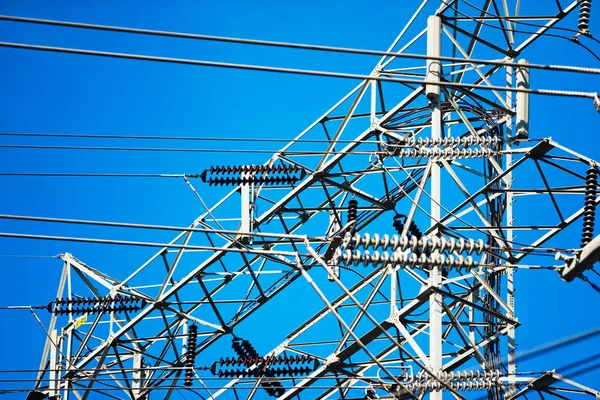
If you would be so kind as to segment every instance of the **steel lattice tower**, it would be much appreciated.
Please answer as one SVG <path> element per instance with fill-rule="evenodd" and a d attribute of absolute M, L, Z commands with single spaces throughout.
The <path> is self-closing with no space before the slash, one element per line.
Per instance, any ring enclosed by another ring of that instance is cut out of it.
<path fill-rule="evenodd" d="M 230 185 L 230 191 L 142 265 L 124 268 L 122 276 L 110 276 L 66 253 L 57 299 L 49 308 L 52 314 L 35 390 L 52 398 L 169 398 L 176 388 L 186 387 L 208 398 L 295 397 L 301 393 L 309 398 L 470 398 L 473 394 L 491 399 L 518 398 L 531 390 L 566 384 L 596 397 L 600 393 L 564 379 L 554 372 L 524 377 L 516 376 L 515 343 L 519 321 L 515 313 L 514 270 L 552 239 L 561 238 L 573 249 L 581 247 L 565 230 L 580 223 L 583 215 L 591 216 L 597 201 L 593 177 L 597 162 L 529 128 L 529 96 L 536 91 L 529 81 L 528 47 L 569 14 L 579 12 L 578 2 L 539 2 L 534 14 L 520 15 L 518 0 L 453 1 L 432 8 L 425 0 L 366 79 L 260 166 L 210 168 L 196 177 L 219 191 Z M 519 221 L 519 240 L 514 240 L 513 201 L 518 196 L 524 207 L 551 201 L 554 213 L 539 220 L 534 214 Z M 251 325 L 257 314 L 289 308 L 278 317 L 297 327 L 282 336 L 274 327 Z M 517 28 L 524 19 L 543 25 L 525 34 Z M 252 346 L 253 341 L 268 343 L 269 351 L 259 354 Z M 566 194 L 580 196 L 579 207 L 560 199 Z M 301 301 L 316 293 L 321 303 Z M 419 59 L 404 54 L 422 54 Z"/>

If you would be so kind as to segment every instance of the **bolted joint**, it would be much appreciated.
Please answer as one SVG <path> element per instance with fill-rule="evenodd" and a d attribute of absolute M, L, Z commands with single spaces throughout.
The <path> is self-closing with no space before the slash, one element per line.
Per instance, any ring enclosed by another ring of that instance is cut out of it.
<path fill-rule="evenodd" d="M 341 365 L 341 361 L 338 356 L 334 355 L 330 355 L 325 361 L 323 365 L 326 369 L 330 371 L 334 371 L 339 369 Z"/>

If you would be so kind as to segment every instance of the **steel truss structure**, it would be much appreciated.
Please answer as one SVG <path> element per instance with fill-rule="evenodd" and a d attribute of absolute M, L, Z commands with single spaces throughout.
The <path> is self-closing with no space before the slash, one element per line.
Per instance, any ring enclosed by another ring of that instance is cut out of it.
<path fill-rule="evenodd" d="M 535 15 L 519 13 L 519 0 L 448 1 L 434 8 L 425 0 L 415 12 L 387 52 L 428 54 L 428 60 L 409 60 L 392 55 L 382 57 L 369 76 L 259 168 L 207 169 L 215 191 L 232 182 L 234 187 L 166 245 L 148 243 L 158 248 L 154 256 L 135 269 L 124 265 L 120 276 L 110 276 L 67 253 L 56 303 L 47 307 L 53 314 L 34 392 L 54 398 L 167 398 L 183 386 L 205 398 L 248 398 L 270 395 L 286 400 L 302 394 L 310 398 L 469 398 L 474 394 L 492 399 L 519 398 L 531 390 L 554 394 L 578 392 L 598 397 L 600 393 L 551 373 L 535 376 L 516 375 L 515 332 L 520 323 L 514 311 L 513 273 L 550 240 L 561 235 L 585 213 L 586 172 L 597 162 L 527 128 L 527 108 L 529 84 L 527 64 L 522 62 L 528 47 L 578 7 L 577 2 L 538 2 Z M 550 203 L 554 212 L 543 216 L 533 213 L 513 225 L 513 200 L 518 197 L 522 207 Z M 278 315 L 272 326 L 256 326 L 252 322 L 265 311 Z M 533 20 L 542 27 L 518 30 L 520 21 Z M 388 78 L 411 78 L 424 84 L 390 82 Z M 501 60 L 511 65 L 475 63 L 476 59 Z M 255 342 L 268 349 L 260 355 L 248 344 Z M 142 301 L 141 307 L 129 307 L 123 299 Z M 322 303 L 312 310 L 316 303 L 301 299 L 316 296 Z M 463 62 L 443 61 L 444 57 L 463 58 Z M 191 188 L 199 177 L 187 176 Z M 580 206 L 574 207 L 573 196 L 581 197 Z M 564 238 L 576 250 L 580 244 Z M 278 173 L 279 181 L 265 179 Z"/>

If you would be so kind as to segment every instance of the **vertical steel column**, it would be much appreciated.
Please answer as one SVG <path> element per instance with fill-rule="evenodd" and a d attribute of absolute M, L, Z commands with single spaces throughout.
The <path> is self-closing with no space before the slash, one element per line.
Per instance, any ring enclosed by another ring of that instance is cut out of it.
<path fill-rule="evenodd" d="M 143 379 L 145 378 L 143 368 L 143 359 L 141 353 L 135 353 L 133 359 L 132 389 L 134 400 L 140 398 Z"/>
<path fill-rule="evenodd" d="M 326 236 L 331 236 L 340 230 L 341 226 L 339 222 L 341 217 L 337 211 L 330 211 L 329 224 L 329 228 Z M 328 279 L 330 282 L 334 282 L 333 274 L 336 278 L 340 278 L 340 269 L 339 262 L 334 254 L 328 261 L 328 264 L 331 268 L 334 274 L 328 273 Z"/>
<path fill-rule="evenodd" d="M 373 80 L 371 82 L 371 92 L 370 113 L 370 123 L 371 127 L 375 127 L 377 120 L 376 116 L 377 110 L 377 81 Z"/>
<path fill-rule="evenodd" d="M 54 343 L 50 334 L 46 339 L 43 351 L 39 369 L 36 380 L 36 389 L 40 387 L 42 381 L 41 381 L 48 359 L 48 355 Z M 64 289 L 67 279 L 67 275 L 70 269 L 70 265 L 63 257 L 63 267 L 61 276 L 58 287 L 56 298 L 61 298 L 63 295 Z M 52 314 L 49 327 L 47 332 L 52 332 L 55 328 L 58 315 L 56 314 Z"/>
<path fill-rule="evenodd" d="M 72 338 L 73 336 L 73 331 L 77 322 L 77 320 L 73 318 L 73 314 L 71 311 L 69 314 L 69 320 L 68 329 L 63 331 L 63 341 L 65 336 L 67 341 L 66 346 L 67 346 L 65 356 L 65 365 L 67 372 L 71 367 L 71 362 L 73 342 Z M 67 273 L 67 280 L 68 298 L 71 302 L 73 299 L 72 289 L 71 282 L 71 268 L 68 268 Z M 63 383 L 64 384 L 63 391 L 63 396 L 62 400 L 68 400 L 70 392 L 70 379 L 66 378 Z M 69 310 L 72 310 L 72 304 L 70 301 L 69 306 Z"/>
<path fill-rule="evenodd" d="M 243 183 L 240 185 L 241 203 L 241 221 L 239 230 L 242 234 L 251 232 L 251 220 L 250 197 L 250 183 Z M 252 172 L 241 172 L 241 179 L 250 178 Z"/>
<path fill-rule="evenodd" d="M 52 343 L 50 348 L 49 363 L 49 376 L 48 397 L 55 397 L 59 396 L 59 383 L 60 375 L 58 370 L 59 366 L 57 362 L 58 350 L 59 342 L 60 338 L 56 329 L 49 332 L 49 338 Z"/>
<path fill-rule="evenodd" d="M 516 95 L 516 130 L 515 139 L 528 139 L 529 135 L 529 93 L 518 92 Z M 529 63 L 524 59 L 522 59 L 517 62 L 524 65 L 516 69 L 516 87 L 520 89 L 529 89 L 530 87 L 529 68 L 525 66 Z"/>
<path fill-rule="evenodd" d="M 429 303 L 430 311 L 430 352 L 429 359 L 431 371 L 439 376 L 442 366 L 442 296 L 435 292 L 430 295 Z M 432 226 L 436 225 L 440 219 L 441 189 L 441 176 L 439 163 L 430 160 L 432 164 L 430 180 L 431 184 L 431 222 Z M 426 86 L 426 94 L 430 101 L 432 111 L 431 128 L 431 138 L 435 140 L 441 138 L 441 129 L 442 117 L 440 103 L 440 85 L 427 85 Z M 427 56 L 441 57 L 441 19 L 437 16 L 429 16 L 427 23 Z M 441 74 L 441 62 L 436 60 L 427 60 L 427 72 L 426 81 L 431 82 L 440 82 Z M 435 266 L 430 270 L 429 285 L 435 287 L 441 287 L 441 266 Z M 442 392 L 438 390 L 430 393 L 430 400 L 442 400 Z M 431 233 L 436 236 L 437 231 Z"/>
<path fill-rule="evenodd" d="M 515 331 L 514 325 L 508 329 L 508 368 L 510 391 L 513 394 L 516 390 L 515 382 L 516 374 L 516 361 L 515 354 L 516 350 Z M 507 176 L 509 183 L 505 199 L 506 203 L 506 225 L 508 228 L 506 231 L 506 238 L 509 244 L 513 242 L 513 207 L 514 197 L 511 190 L 512 186 L 512 172 L 509 172 Z M 510 318 L 515 319 L 514 310 L 515 305 L 514 298 L 514 274 L 515 270 L 512 268 L 507 268 L 507 303 L 513 313 L 508 315 Z M 510 140 L 513 135 L 513 129 L 512 120 L 508 119 L 506 123 L 506 138 L 508 139 L 505 146 L 508 152 L 505 156 L 505 167 L 508 171 L 512 165 L 512 155 L 510 151 L 512 148 Z M 513 87 L 513 80 L 514 72 L 512 67 L 506 67 L 506 87 Z M 513 103 L 513 92 L 507 92 L 506 97 L 507 106 L 512 109 Z M 519 127 L 519 119 L 517 116 L 517 135 Z"/>
<path fill-rule="evenodd" d="M 187 354 L 187 350 L 188 348 L 187 344 L 188 326 L 187 322 L 183 324 L 182 325 L 182 331 L 181 335 L 182 343 L 181 354 L 183 355 Z"/>

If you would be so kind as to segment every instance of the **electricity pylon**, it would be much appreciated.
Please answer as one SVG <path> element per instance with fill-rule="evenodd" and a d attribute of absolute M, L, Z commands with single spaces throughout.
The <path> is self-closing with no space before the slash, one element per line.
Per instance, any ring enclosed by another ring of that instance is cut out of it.
<path fill-rule="evenodd" d="M 423 2 L 367 78 L 261 166 L 213 167 L 196 177 L 215 190 L 233 189 L 139 267 L 123 266 L 123 275 L 111 277 L 68 254 L 63 254 L 64 268 L 56 302 L 47 306 L 52 315 L 35 391 L 54 397 L 83 399 L 116 396 L 137 399 L 170 397 L 176 389 L 187 388 L 211 398 L 271 396 L 288 399 L 307 391 L 310 398 L 465 398 L 475 390 L 491 399 L 516 398 L 532 390 L 552 390 L 552 385 L 569 384 L 573 390 L 597 396 L 598 392 L 566 380 L 556 373 L 524 377 L 516 376 L 515 332 L 520 323 L 514 311 L 513 270 L 584 215 L 591 216 L 598 201 L 593 181 L 597 162 L 529 129 L 529 95 L 536 91 L 530 83 L 530 69 L 540 67 L 525 61 L 528 47 L 578 7 L 578 3 L 536 2 L 535 14 L 519 15 L 519 1 L 476 1 L 476 5 L 458 0 L 431 4 Z M 513 226 L 513 201 L 517 195 L 524 206 L 548 202 L 553 212 L 543 216 L 532 214 Z M 297 327 L 283 336 L 263 313 Z M 521 21 L 535 21 L 538 27 L 519 30 Z M 581 246 L 565 236 L 566 249 Z M 296 301 L 315 294 L 320 302 Z M 267 349 L 260 354 L 251 343 Z M 514 229 L 523 232 L 515 242 Z"/>

